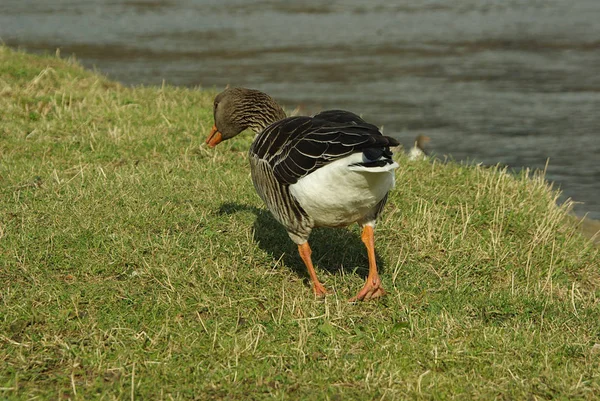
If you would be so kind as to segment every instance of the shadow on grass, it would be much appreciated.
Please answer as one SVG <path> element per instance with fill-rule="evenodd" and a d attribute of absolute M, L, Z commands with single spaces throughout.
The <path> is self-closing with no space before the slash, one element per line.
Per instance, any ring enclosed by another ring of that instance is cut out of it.
<path fill-rule="evenodd" d="M 312 259 L 318 274 L 319 269 L 326 270 L 331 273 L 336 273 L 342 270 L 346 272 L 357 274 L 365 280 L 368 273 L 368 261 L 366 249 L 358 233 L 347 228 L 317 228 L 312 231 L 309 241 L 312 251 Z M 282 259 L 284 263 L 309 282 L 307 270 L 298 253 L 297 246 L 292 242 L 283 226 L 277 222 L 268 210 L 252 206 L 235 203 L 224 203 L 220 208 L 218 213 L 229 215 L 241 212 L 252 212 L 256 217 L 254 225 L 254 239 L 260 248 L 271 255 L 276 260 Z M 383 262 L 376 252 L 377 265 L 380 274 L 384 271 L 385 267 Z"/>

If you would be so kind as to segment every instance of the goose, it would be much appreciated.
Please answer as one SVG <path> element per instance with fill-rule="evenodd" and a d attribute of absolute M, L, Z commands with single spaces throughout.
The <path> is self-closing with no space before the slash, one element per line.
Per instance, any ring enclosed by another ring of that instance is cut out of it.
<path fill-rule="evenodd" d="M 425 135 L 418 135 L 415 139 L 414 146 L 409 150 L 408 154 L 408 158 L 410 161 L 423 160 L 427 158 L 427 152 L 425 149 L 425 145 L 430 142 L 430 138 Z"/>
<path fill-rule="evenodd" d="M 387 201 L 388 193 L 395 183 L 394 169 L 399 166 L 392 158 L 390 147 L 399 145 L 395 139 L 381 134 L 378 128 L 351 112 L 339 110 L 324 111 L 311 117 L 301 116 L 287 117 L 282 108 L 268 95 L 258 90 L 243 88 L 228 88 L 216 96 L 213 107 L 214 124 L 205 142 L 211 148 L 249 128 L 257 134 L 249 150 L 251 176 L 256 191 L 276 220 L 285 227 L 290 238 L 294 242 L 311 278 L 313 291 L 316 296 L 325 296 L 328 292 L 317 277 L 311 258 L 311 251 L 308 241 L 312 229 L 316 227 L 344 227 L 357 222 L 362 229 L 361 238 L 367 249 L 369 269 L 365 285 L 349 302 L 373 299 L 385 295 L 377 269 L 374 246 L 374 230 L 377 219 Z"/>

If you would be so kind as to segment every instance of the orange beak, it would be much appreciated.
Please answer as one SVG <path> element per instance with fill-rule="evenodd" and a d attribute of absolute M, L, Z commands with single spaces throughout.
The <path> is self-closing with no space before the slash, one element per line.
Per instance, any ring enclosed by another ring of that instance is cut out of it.
<path fill-rule="evenodd" d="M 205 142 L 209 147 L 213 148 L 222 141 L 222 135 L 218 130 L 215 124 L 213 126 L 209 135 Z"/>

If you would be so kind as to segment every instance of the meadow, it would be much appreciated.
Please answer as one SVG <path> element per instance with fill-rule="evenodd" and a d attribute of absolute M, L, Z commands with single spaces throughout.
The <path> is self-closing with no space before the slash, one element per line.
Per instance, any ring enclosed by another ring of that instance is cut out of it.
<path fill-rule="evenodd" d="M 569 215 L 570 203 L 557 206 L 557 194 L 538 172 L 511 173 L 505 169 L 431 160 L 412 162 L 398 154 L 397 182 L 374 235 L 386 298 L 357 304 L 346 301 L 362 287 L 368 259 L 357 228 L 316 230 L 310 240 L 318 275 L 332 295 L 315 299 L 295 246 L 266 210 L 251 184 L 247 155 L 253 134 L 243 134 L 210 150 L 203 142 L 212 125 L 212 90 L 171 87 L 125 87 L 79 65 L 74 59 L 35 56 L 0 47 L 0 399 L 18 400 L 41 399 L 280 400 L 511 399 L 597 399 L 600 395 L 600 253 Z"/>

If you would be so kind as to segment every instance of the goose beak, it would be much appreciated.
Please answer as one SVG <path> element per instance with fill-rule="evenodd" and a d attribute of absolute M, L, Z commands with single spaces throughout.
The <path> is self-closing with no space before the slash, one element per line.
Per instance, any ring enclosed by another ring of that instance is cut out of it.
<path fill-rule="evenodd" d="M 213 126 L 209 135 L 205 142 L 209 147 L 213 148 L 222 141 L 222 135 L 218 130 L 215 124 Z"/>

